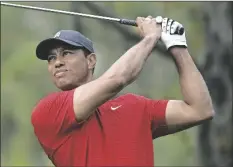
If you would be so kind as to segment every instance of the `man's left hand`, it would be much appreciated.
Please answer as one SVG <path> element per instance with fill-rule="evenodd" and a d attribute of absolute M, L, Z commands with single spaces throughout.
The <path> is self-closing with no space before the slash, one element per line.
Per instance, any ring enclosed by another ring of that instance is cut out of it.
<path fill-rule="evenodd" d="M 162 23 L 162 32 L 161 39 L 162 41 L 165 45 L 167 49 L 170 49 L 171 47 L 175 47 L 177 46 L 185 48 L 187 48 L 186 38 L 185 35 L 185 30 L 184 33 L 181 35 L 175 33 L 177 27 L 183 27 L 183 25 L 176 21 L 168 18 L 163 18 Z"/>

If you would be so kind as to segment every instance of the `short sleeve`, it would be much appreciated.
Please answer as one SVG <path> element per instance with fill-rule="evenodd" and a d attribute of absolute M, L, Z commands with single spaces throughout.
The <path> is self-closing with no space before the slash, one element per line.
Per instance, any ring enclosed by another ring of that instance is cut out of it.
<path fill-rule="evenodd" d="M 74 90 L 70 90 L 72 91 L 68 91 L 53 93 L 41 100 L 39 102 L 34 109 L 31 116 L 31 121 L 34 128 L 34 132 L 42 146 L 44 147 L 46 152 L 49 154 L 54 150 L 60 146 L 69 136 L 69 134 L 73 127 L 77 125 L 77 123 L 75 117 L 73 106 L 73 98 Z"/>
<path fill-rule="evenodd" d="M 141 102 L 144 106 L 144 111 L 148 117 L 149 120 L 151 124 L 152 133 L 153 139 L 157 137 L 166 135 L 168 132 L 167 126 L 166 123 L 166 109 L 168 102 L 168 100 L 157 100 L 151 99 L 141 96 L 137 96 L 137 99 L 141 101 Z"/>

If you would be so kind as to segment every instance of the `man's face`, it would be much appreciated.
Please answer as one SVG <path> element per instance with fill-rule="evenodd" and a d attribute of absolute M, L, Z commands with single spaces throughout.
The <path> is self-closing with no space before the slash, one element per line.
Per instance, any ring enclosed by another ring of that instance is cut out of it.
<path fill-rule="evenodd" d="M 74 48 L 69 45 L 61 44 L 54 46 L 50 51 L 48 55 L 48 70 L 51 76 L 52 80 L 57 87 L 62 90 L 70 90 L 75 88 L 87 82 L 92 76 L 92 70 L 95 65 L 95 55 L 91 54 L 92 55 L 87 55 L 85 54 L 83 49 Z"/>

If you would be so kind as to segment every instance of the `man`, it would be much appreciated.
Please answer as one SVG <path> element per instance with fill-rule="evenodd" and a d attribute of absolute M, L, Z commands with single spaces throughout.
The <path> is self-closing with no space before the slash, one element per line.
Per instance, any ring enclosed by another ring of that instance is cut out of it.
<path fill-rule="evenodd" d="M 41 100 L 34 109 L 32 116 L 32 122 L 35 133 L 41 145 L 48 156 L 55 166 L 154 166 L 153 155 L 153 146 L 152 139 L 165 135 L 177 132 L 199 124 L 203 121 L 213 118 L 213 109 L 211 99 L 204 81 L 201 75 L 197 69 L 187 49 L 185 33 L 181 36 L 174 33 L 175 28 L 182 25 L 177 22 L 167 18 L 163 19 L 162 24 L 158 23 L 150 15 L 146 18 L 138 17 L 136 21 L 142 38 L 140 42 L 131 48 L 123 55 L 101 76 L 97 79 L 93 80 L 93 74 L 96 62 L 96 57 L 91 41 L 78 32 L 67 30 L 63 30 L 57 33 L 55 37 L 42 41 L 38 46 L 36 52 L 38 58 L 44 60 L 48 60 L 48 70 L 55 85 L 63 91 L 52 93 Z M 175 58 L 178 70 L 182 94 L 185 100 L 154 100 L 133 94 L 127 94 L 116 98 L 112 98 L 126 86 L 133 82 L 138 76 L 151 52 L 160 38 Z"/>

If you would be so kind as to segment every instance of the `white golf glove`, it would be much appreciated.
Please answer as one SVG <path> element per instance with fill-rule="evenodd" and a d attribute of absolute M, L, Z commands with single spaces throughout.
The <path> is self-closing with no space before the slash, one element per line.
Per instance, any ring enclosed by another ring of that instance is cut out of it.
<path fill-rule="evenodd" d="M 162 41 L 165 45 L 167 49 L 168 49 L 173 46 L 187 47 L 186 39 L 185 34 L 185 30 L 184 33 L 181 35 L 180 35 L 176 33 L 175 34 L 177 27 L 183 27 L 183 25 L 176 21 L 168 18 L 163 18 L 162 21 L 162 30 L 161 39 Z"/>

